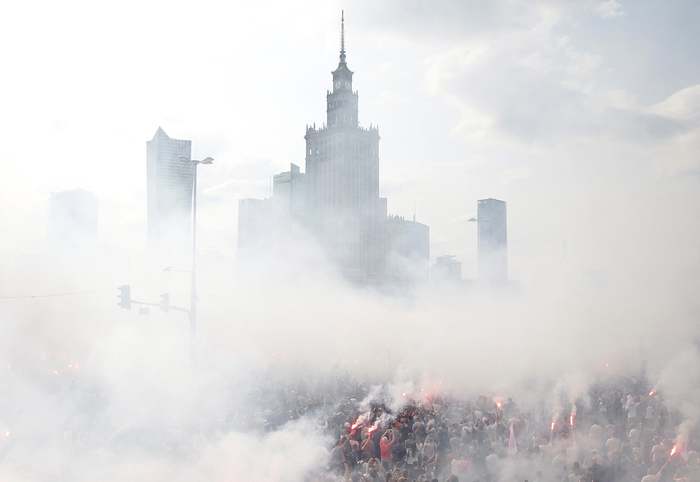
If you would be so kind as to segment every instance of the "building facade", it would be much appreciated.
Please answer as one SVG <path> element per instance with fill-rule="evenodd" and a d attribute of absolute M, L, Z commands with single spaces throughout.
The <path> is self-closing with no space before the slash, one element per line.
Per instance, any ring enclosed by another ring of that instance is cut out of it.
<path fill-rule="evenodd" d="M 151 140 L 147 142 L 147 215 L 149 241 L 171 243 L 175 247 L 180 246 L 184 248 L 189 245 L 191 234 L 192 200 L 194 168 L 191 159 L 191 141 L 171 138 L 159 127 Z"/>
<path fill-rule="evenodd" d="M 478 238 L 478 276 L 480 282 L 489 283 L 505 283 L 508 279 L 507 229 L 506 203 L 501 200 L 489 198 L 478 201 L 477 212 Z"/>
<path fill-rule="evenodd" d="M 303 216 L 306 206 L 305 176 L 300 170 L 298 165 L 291 163 L 290 170 L 274 175 L 273 180 L 273 191 L 272 202 L 277 210 L 281 212 L 297 218 Z"/>
<path fill-rule="evenodd" d="M 341 17 L 341 43 L 338 67 L 332 72 L 332 90 L 326 92 L 326 121 L 321 127 L 307 126 L 305 134 L 305 173 L 292 163 L 290 170 L 273 176 L 273 197 L 263 200 L 239 200 L 239 249 L 270 247 L 269 239 L 273 238 L 284 243 L 284 231 L 292 232 L 297 224 L 314 239 L 314 249 L 322 250 L 324 255 L 346 279 L 362 284 L 371 284 L 407 278 L 406 263 L 409 259 L 419 267 L 411 274 L 427 278 L 429 254 L 429 228 L 425 225 L 397 217 L 387 218 L 387 199 L 379 196 L 379 133 L 375 126 L 361 127 L 358 116 L 358 92 L 353 90 L 353 72 L 348 68 L 344 38 L 344 18 Z M 403 259 L 404 263 L 399 269 L 398 259 Z M 253 219 L 258 216 L 268 219 Z"/>
<path fill-rule="evenodd" d="M 327 92 L 326 124 L 319 128 L 307 127 L 305 138 L 306 144 L 306 174 L 307 216 L 310 227 L 321 242 L 330 258 L 336 261 L 344 275 L 350 279 L 360 281 L 380 280 L 384 270 L 384 224 L 386 217 L 386 200 L 379 197 L 379 134 L 376 127 L 363 128 L 358 123 L 358 93 L 354 91 L 352 83 L 353 73 L 347 65 L 344 41 L 344 18 L 341 22 L 341 44 L 339 64 L 332 74 L 332 91 Z"/>
<path fill-rule="evenodd" d="M 389 281 L 403 284 L 428 280 L 430 252 L 429 226 L 421 223 L 398 216 L 389 216 L 386 220 L 387 271 L 386 276 Z"/>

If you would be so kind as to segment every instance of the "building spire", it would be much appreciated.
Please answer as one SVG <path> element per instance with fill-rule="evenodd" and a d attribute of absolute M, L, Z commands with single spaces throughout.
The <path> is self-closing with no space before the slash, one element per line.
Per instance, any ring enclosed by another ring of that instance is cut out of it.
<path fill-rule="evenodd" d="M 340 61 L 341 63 L 345 63 L 346 56 L 345 51 L 344 29 L 344 10 L 341 10 L 341 42 L 340 57 Z"/>

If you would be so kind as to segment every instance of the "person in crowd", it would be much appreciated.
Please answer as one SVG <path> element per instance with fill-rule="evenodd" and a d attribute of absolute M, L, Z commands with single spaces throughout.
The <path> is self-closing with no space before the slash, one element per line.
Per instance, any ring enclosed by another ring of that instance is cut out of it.
<path fill-rule="evenodd" d="M 394 430 L 388 429 L 383 435 L 380 440 L 380 451 L 381 461 L 383 466 L 385 470 L 390 470 L 392 466 L 393 454 L 393 447 L 396 441 L 396 434 Z"/>
<path fill-rule="evenodd" d="M 409 401 L 393 411 L 381 402 L 372 402 L 370 408 L 357 409 L 366 394 L 359 393 L 353 403 L 339 403 L 332 415 L 322 426 L 331 434 L 340 432 L 340 436 L 330 449 L 326 469 L 307 482 L 508 482 L 513 481 L 564 482 L 700 482 L 700 455 L 697 451 L 700 440 L 700 427 L 684 432 L 680 443 L 677 429 L 683 420 L 663 402 L 662 395 L 640 383 L 601 382 L 592 387 L 585 401 L 564 399 L 554 408 L 525 410 L 512 399 L 480 397 L 474 402 L 445 397 L 435 397 Z"/>

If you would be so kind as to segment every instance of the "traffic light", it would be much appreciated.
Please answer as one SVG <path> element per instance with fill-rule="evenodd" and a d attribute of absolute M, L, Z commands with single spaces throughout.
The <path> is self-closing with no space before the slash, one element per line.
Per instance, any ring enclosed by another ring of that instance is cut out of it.
<path fill-rule="evenodd" d="M 122 308 L 129 309 L 131 308 L 131 304 L 130 285 L 123 285 L 118 287 L 119 292 L 118 296 L 119 300 L 118 306 Z"/>
<path fill-rule="evenodd" d="M 169 310 L 170 306 L 169 294 L 167 293 L 163 293 L 165 294 L 161 294 L 160 309 L 167 312 Z"/>

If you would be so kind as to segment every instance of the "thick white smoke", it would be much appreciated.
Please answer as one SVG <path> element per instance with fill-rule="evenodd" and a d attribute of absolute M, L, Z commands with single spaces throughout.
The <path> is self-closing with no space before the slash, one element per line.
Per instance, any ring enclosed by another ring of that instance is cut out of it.
<path fill-rule="evenodd" d="M 639 286 L 635 303 L 622 303 L 609 291 L 575 283 L 523 285 L 504 294 L 475 289 L 421 286 L 407 296 L 399 297 L 349 285 L 330 273 L 309 271 L 301 278 L 299 264 L 267 261 L 267 270 L 236 269 L 232 262 L 204 254 L 201 260 L 201 323 L 193 365 L 189 348 L 187 319 L 183 313 L 153 310 L 147 315 L 116 309 L 116 285 L 130 281 L 134 297 L 155 300 L 164 287 L 173 291 L 173 303 L 186 302 L 186 281 L 161 272 L 153 276 L 137 262 L 125 269 L 108 256 L 95 256 L 96 265 L 87 266 L 79 257 L 67 264 L 15 264 L 11 288 L 17 293 L 53 290 L 60 285 L 79 294 L 55 298 L 7 301 L 3 303 L 2 378 L 8 394 L 0 404 L 2 479 L 23 481 L 88 480 L 203 480 L 298 481 L 325 464 L 330 444 L 328 433 L 318 426 L 315 409 L 294 423 L 284 424 L 298 404 L 281 394 L 300 384 L 310 391 L 328 391 L 328 405 L 335 403 L 329 380 L 353 379 L 377 385 L 371 398 L 382 398 L 396 411 L 409 397 L 420 398 L 425 392 L 471 398 L 479 394 L 514 398 L 524 407 L 535 407 L 543 400 L 552 412 L 557 409 L 557 393 L 580 397 L 597 378 L 620 374 L 640 374 L 643 366 L 673 407 L 680 409 L 689 420 L 695 420 L 699 386 L 696 347 L 697 327 L 683 306 L 673 311 L 674 295 L 653 284 Z M 94 288 L 88 295 L 79 293 L 86 286 Z M 356 400 L 359 410 L 370 401 Z M 318 256 L 299 256 L 301 263 Z"/>

